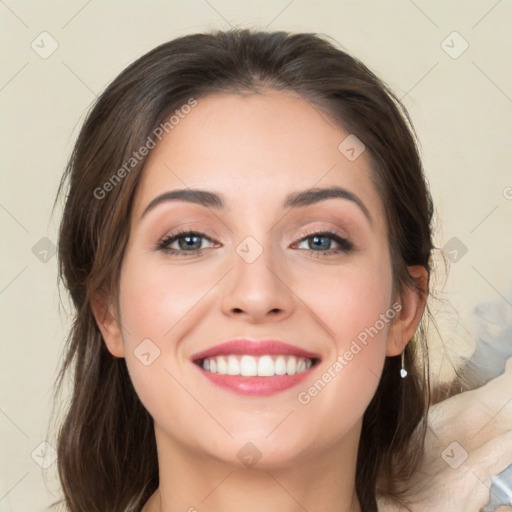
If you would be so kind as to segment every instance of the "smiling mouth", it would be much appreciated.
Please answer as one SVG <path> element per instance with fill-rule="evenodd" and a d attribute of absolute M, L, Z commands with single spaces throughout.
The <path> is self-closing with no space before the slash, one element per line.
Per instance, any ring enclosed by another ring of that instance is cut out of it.
<path fill-rule="evenodd" d="M 263 355 L 259 356 L 247 355 L 234 355 L 224 355 L 199 359 L 194 362 L 206 372 L 213 374 L 224 375 L 248 377 L 269 377 L 289 375 L 296 375 L 305 372 L 320 361 L 315 358 L 300 357 L 292 355 Z"/>

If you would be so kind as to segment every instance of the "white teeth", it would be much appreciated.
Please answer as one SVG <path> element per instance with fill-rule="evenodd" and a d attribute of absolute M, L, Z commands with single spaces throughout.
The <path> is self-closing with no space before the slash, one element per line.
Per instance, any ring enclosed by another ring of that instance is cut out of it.
<path fill-rule="evenodd" d="M 296 358 L 292 357 L 290 357 L 287 362 L 287 374 L 289 375 L 293 375 L 297 373 L 297 362 Z"/>
<path fill-rule="evenodd" d="M 313 361 L 308 358 L 281 355 L 277 356 L 265 355 L 259 357 L 248 355 L 227 355 L 203 359 L 202 367 L 206 372 L 228 375 L 250 377 L 258 376 L 261 377 L 270 377 L 276 375 L 294 375 L 305 371 L 312 367 Z"/>
<path fill-rule="evenodd" d="M 240 364 L 238 360 L 235 356 L 228 356 L 227 370 L 227 374 L 230 375 L 240 375 Z"/>
<path fill-rule="evenodd" d="M 258 363 L 258 376 L 274 376 L 275 372 L 274 371 L 274 364 L 270 355 L 260 356 Z"/>
<path fill-rule="evenodd" d="M 256 358 L 248 355 L 243 355 L 240 361 L 240 374 L 243 376 L 258 376 L 258 368 Z"/>
<path fill-rule="evenodd" d="M 224 358 L 225 357 L 219 356 L 221 357 L 216 358 L 217 364 L 217 373 L 220 374 L 227 374 L 227 364 Z"/>
<path fill-rule="evenodd" d="M 285 375 L 286 373 L 286 361 L 284 357 L 283 356 L 279 356 L 275 361 L 274 366 L 274 370 L 276 375 Z"/>

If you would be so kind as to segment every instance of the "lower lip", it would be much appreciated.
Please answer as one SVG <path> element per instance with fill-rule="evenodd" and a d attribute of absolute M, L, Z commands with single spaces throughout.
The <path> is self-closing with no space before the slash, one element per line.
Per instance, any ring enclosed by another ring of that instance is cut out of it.
<path fill-rule="evenodd" d="M 251 377 L 224 375 L 208 372 L 198 367 L 204 376 L 216 385 L 223 388 L 242 395 L 251 396 L 267 396 L 275 394 L 293 387 L 297 385 L 310 375 L 315 366 L 298 374 L 292 375 L 278 375 L 270 377 Z"/>

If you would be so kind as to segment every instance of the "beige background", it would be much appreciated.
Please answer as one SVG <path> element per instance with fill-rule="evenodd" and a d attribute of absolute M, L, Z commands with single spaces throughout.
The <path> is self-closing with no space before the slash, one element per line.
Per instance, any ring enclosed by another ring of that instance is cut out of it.
<path fill-rule="evenodd" d="M 50 446 L 42 458 L 41 442 L 53 443 L 48 431 L 53 381 L 70 318 L 60 304 L 56 281 L 56 258 L 44 251 L 44 236 L 55 242 L 59 211 L 50 217 L 57 186 L 86 110 L 95 98 L 126 65 L 156 45 L 182 34 L 234 26 L 326 33 L 380 74 L 402 98 L 409 110 L 421 140 L 424 162 L 437 208 L 438 221 L 437 246 L 441 248 L 455 236 L 469 251 L 451 266 L 449 278 L 438 295 L 445 303 L 434 302 L 447 351 L 433 337 L 434 376 L 450 377 L 450 361 L 471 352 L 475 337 L 474 306 L 481 301 L 503 301 L 510 315 L 512 186 L 511 158 L 512 96 L 511 36 L 512 4 L 508 1 L 303 1 L 248 1 L 216 0 L 125 2 L 104 1 L 56 2 L 1 0 L 0 5 L 2 47 L 0 84 L 2 183 L 0 194 L 1 252 L 0 296 L 2 345 L 0 377 L 0 434 L 1 440 L 0 511 L 41 512 L 57 495 L 56 464 L 44 469 L 34 461 L 48 464 L 53 460 Z M 31 46 L 32 42 L 39 52 L 51 49 L 52 37 L 58 44 L 57 50 L 44 60 Z M 467 41 L 469 49 L 453 59 Z"/>

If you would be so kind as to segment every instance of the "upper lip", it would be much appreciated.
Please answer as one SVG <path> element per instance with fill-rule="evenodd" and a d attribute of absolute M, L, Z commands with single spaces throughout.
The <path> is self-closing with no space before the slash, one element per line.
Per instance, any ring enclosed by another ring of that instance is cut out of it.
<path fill-rule="evenodd" d="M 252 355 L 256 356 L 267 355 L 292 355 L 294 356 L 320 360 L 319 354 L 314 353 L 284 342 L 277 340 L 268 339 L 264 340 L 234 339 L 230 341 L 224 342 L 193 355 L 192 360 L 197 361 L 202 359 L 224 355 Z"/>

